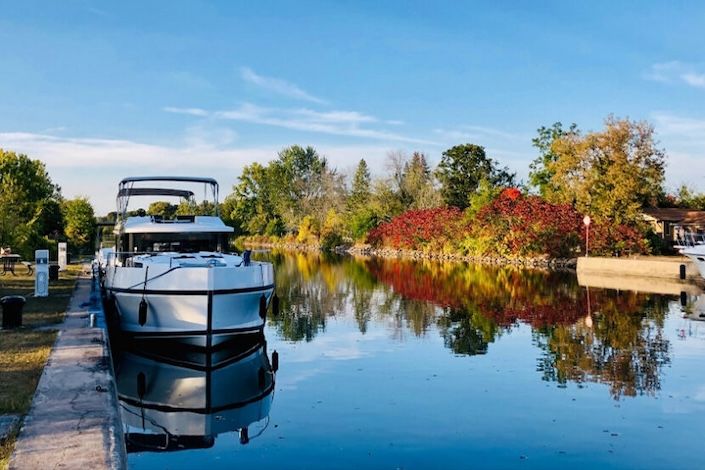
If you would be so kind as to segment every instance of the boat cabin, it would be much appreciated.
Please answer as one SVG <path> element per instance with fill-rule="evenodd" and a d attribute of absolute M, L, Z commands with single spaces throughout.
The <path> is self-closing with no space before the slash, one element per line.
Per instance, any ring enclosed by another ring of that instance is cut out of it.
<path fill-rule="evenodd" d="M 166 220 L 152 216 L 135 217 L 129 217 L 118 231 L 117 242 L 117 251 L 127 253 L 183 252 L 184 253 L 204 251 L 222 252 L 227 250 L 229 245 L 229 238 L 234 228 L 225 225 L 220 218 L 212 216 L 180 216 L 175 219 Z"/>
<path fill-rule="evenodd" d="M 116 236 L 116 251 L 121 261 L 134 254 L 167 252 L 192 253 L 201 251 L 222 252 L 228 250 L 230 235 L 234 232 L 233 228 L 225 225 L 218 215 L 217 182 L 211 178 L 169 177 L 134 177 L 121 180 L 118 196 L 118 220 L 114 232 Z M 156 187 L 138 187 L 134 183 L 156 182 L 203 183 L 212 190 L 214 212 L 211 216 L 189 215 L 177 215 L 173 218 L 166 218 L 156 215 L 128 215 L 127 208 L 130 198 L 137 196 L 176 197 L 183 200 L 191 201 L 194 195 L 191 190 Z"/>

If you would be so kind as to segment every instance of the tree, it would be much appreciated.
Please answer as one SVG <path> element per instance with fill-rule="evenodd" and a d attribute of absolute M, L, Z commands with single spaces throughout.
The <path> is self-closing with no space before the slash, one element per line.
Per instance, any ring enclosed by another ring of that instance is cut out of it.
<path fill-rule="evenodd" d="M 276 211 L 274 200 L 274 186 L 270 169 L 258 163 L 254 163 L 244 168 L 238 182 L 240 183 L 234 187 L 234 191 L 226 200 L 224 204 L 224 213 L 227 220 L 232 220 L 235 226 L 240 228 L 237 232 L 242 233 L 276 235 L 283 233 L 283 223 Z"/>
<path fill-rule="evenodd" d="M 178 206 L 165 201 L 157 201 L 150 204 L 147 210 L 147 214 L 154 216 L 159 216 L 165 219 L 169 219 L 173 218 L 176 213 Z"/>
<path fill-rule="evenodd" d="M 204 200 L 199 203 L 193 200 L 182 200 L 179 205 L 175 209 L 175 215 L 199 215 L 210 216 L 214 214 L 215 210 L 215 206 L 213 202 Z"/>
<path fill-rule="evenodd" d="M 94 211 L 87 197 L 78 197 L 71 200 L 68 200 L 63 203 L 63 212 L 65 223 L 65 234 L 70 245 L 80 250 L 89 247 L 95 233 L 96 223 Z"/>
<path fill-rule="evenodd" d="M 368 204 L 371 196 L 370 186 L 371 182 L 371 178 L 368 166 L 365 160 L 361 159 L 359 162 L 353 178 L 351 192 L 348 201 L 349 210 L 354 211 Z"/>
<path fill-rule="evenodd" d="M 648 123 L 615 118 L 611 116 L 605 120 L 605 129 L 601 132 L 593 132 L 584 136 L 574 133 L 569 133 L 552 141 L 551 150 L 557 157 L 546 169 L 552 174 L 545 196 L 549 201 L 559 203 L 572 203 L 580 213 L 588 214 L 597 221 L 614 225 L 637 225 L 641 223 L 641 209 L 645 206 L 654 206 L 663 194 L 665 152 L 656 146 L 653 128 Z"/>
<path fill-rule="evenodd" d="M 425 155 L 419 152 L 414 152 L 409 162 L 405 163 L 401 184 L 402 200 L 407 208 L 414 209 L 423 209 L 436 207 L 442 203 L 438 193 L 434 186 L 433 177 Z"/>
<path fill-rule="evenodd" d="M 705 210 L 705 194 L 699 193 L 685 185 L 681 185 L 678 190 L 675 201 L 679 207 L 697 210 Z"/>
<path fill-rule="evenodd" d="M 61 223 L 54 209 L 61 199 L 60 188 L 51 181 L 45 166 L 41 161 L 31 159 L 26 155 L 0 149 L 0 209 L 0 245 L 11 247 L 24 256 L 29 256 L 37 248 L 39 243 L 44 244 L 42 237 L 53 233 L 61 228 Z"/>
<path fill-rule="evenodd" d="M 445 151 L 436 171 L 436 175 L 441 184 L 441 194 L 445 204 L 463 209 L 469 205 L 469 198 L 476 190 L 481 180 L 486 179 L 492 186 L 509 186 L 513 185 L 515 175 L 509 172 L 508 167 L 499 168 L 494 160 L 486 156 L 485 149 L 481 146 L 470 144 L 465 144 L 452 147 Z"/>
<path fill-rule="evenodd" d="M 320 205 L 320 200 L 323 195 L 324 180 L 323 175 L 329 172 L 327 160 L 319 155 L 313 147 L 304 148 L 294 145 L 283 150 L 278 154 L 278 159 L 270 163 L 269 168 L 275 207 L 290 232 L 294 231 L 304 216 L 309 215 L 315 215 L 319 223 L 324 215 L 318 214 L 312 214 L 312 208 Z"/>
<path fill-rule="evenodd" d="M 571 124 L 568 130 L 564 130 L 561 122 L 555 122 L 551 127 L 541 126 L 537 131 L 539 135 L 532 140 L 532 145 L 539 150 L 540 155 L 530 164 L 529 181 L 529 185 L 538 189 L 540 195 L 545 196 L 550 190 L 551 180 L 554 174 L 552 169 L 552 165 L 558 159 L 558 155 L 552 150 L 552 145 L 557 140 L 569 136 L 579 136 L 580 132 L 576 123 Z"/>

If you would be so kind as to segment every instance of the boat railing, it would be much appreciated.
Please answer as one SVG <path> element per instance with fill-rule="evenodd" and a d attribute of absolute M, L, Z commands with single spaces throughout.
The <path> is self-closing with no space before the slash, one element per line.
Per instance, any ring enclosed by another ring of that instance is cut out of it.
<path fill-rule="evenodd" d="M 696 246 L 705 245 L 705 234 L 701 233 L 687 232 L 683 232 L 675 234 L 675 247 L 685 248 L 694 247 Z"/>
<path fill-rule="evenodd" d="M 137 256 L 145 256 L 143 255 L 154 256 L 167 254 L 171 254 L 170 259 L 170 267 L 173 259 L 186 258 L 197 253 L 165 251 L 113 251 L 108 253 L 105 265 L 108 266 L 116 266 L 135 267 L 133 264 L 133 258 Z M 233 252 L 220 252 L 217 254 L 239 256 L 243 257 L 241 264 L 248 267 L 251 263 L 249 256 L 249 250 L 247 250 L 243 253 Z"/>

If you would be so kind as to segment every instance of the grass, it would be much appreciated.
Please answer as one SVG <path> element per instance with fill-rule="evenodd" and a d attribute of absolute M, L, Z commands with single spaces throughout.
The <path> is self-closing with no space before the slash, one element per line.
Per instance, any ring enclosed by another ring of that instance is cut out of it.
<path fill-rule="evenodd" d="M 14 330 L 0 330 L 0 414 L 9 413 L 23 415 L 28 411 L 40 376 L 48 358 L 58 331 L 50 327 L 62 321 L 78 276 L 81 271 L 81 266 L 71 265 L 67 270 L 61 273 L 59 281 L 50 281 L 49 297 L 37 298 L 32 296 L 34 289 L 34 277 L 27 275 L 24 267 L 18 266 L 17 276 L 6 274 L 0 277 L 0 297 L 11 295 L 23 295 L 27 301 L 23 310 L 22 327 Z M 7 468 L 14 445 L 17 429 L 4 442 L 0 442 L 0 469 Z"/>

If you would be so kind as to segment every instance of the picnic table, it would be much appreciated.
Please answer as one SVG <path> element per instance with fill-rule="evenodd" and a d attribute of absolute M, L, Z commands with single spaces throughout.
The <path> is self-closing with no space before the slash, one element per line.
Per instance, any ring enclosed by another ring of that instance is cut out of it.
<path fill-rule="evenodd" d="M 20 255 L 16 254 L 4 254 L 0 256 L 0 262 L 2 265 L 2 272 L 0 275 L 4 275 L 9 272 L 15 275 L 14 267 L 17 263 L 21 261 Z"/>

